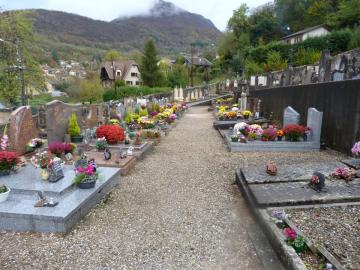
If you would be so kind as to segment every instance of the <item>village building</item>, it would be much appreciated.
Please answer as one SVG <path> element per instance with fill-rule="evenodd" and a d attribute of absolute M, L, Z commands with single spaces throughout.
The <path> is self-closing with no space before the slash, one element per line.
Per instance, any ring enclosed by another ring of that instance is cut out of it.
<path fill-rule="evenodd" d="M 135 61 L 131 60 L 124 60 L 120 61 L 108 61 L 102 64 L 101 68 L 100 75 L 101 80 L 104 87 L 108 87 L 113 84 L 117 80 L 123 80 L 127 85 L 132 86 L 137 86 L 141 85 L 141 75 L 139 69 L 139 65 Z"/>
<path fill-rule="evenodd" d="M 291 44 L 295 44 L 304 41 L 309 38 L 317 37 L 325 35 L 326 35 L 331 32 L 322 25 L 317 25 L 297 32 L 284 37 L 280 40 L 284 42 L 284 43 Z"/>

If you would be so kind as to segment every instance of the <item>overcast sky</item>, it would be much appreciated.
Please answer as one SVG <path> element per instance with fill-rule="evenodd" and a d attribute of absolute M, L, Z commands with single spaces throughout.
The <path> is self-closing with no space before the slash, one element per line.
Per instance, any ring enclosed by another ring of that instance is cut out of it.
<path fill-rule="evenodd" d="M 149 10 L 156 0 L 71 0 L 0 0 L 0 7 L 5 10 L 14 9 L 43 8 L 43 9 L 58 10 L 69 12 L 85 16 L 95 19 L 109 21 L 120 16 L 125 16 L 141 14 Z M 178 6 L 191 12 L 200 14 L 207 18 L 211 19 L 216 26 L 221 30 L 225 30 L 228 19 L 231 17 L 233 10 L 239 7 L 242 3 L 246 3 L 250 7 L 255 7 L 268 2 L 271 0 L 167 0 Z"/>

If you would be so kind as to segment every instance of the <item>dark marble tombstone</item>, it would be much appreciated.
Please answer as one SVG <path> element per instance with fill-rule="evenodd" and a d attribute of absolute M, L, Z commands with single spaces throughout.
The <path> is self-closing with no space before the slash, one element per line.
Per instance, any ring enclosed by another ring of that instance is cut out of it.
<path fill-rule="evenodd" d="M 74 105 L 66 104 L 60 101 L 55 100 L 46 104 L 46 129 L 49 143 L 56 141 L 64 141 L 65 135 L 68 129 L 68 123 L 69 119 L 74 112 L 77 116 L 78 123 L 81 129 L 86 128 L 86 121 L 88 110 L 84 109 L 84 105 Z"/>

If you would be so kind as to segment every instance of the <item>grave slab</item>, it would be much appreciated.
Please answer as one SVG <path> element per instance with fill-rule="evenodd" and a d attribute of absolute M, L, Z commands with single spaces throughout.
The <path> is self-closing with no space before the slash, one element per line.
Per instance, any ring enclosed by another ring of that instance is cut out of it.
<path fill-rule="evenodd" d="M 316 151 L 320 151 L 320 142 L 316 141 L 301 141 L 297 142 L 281 141 L 268 141 L 266 142 L 258 140 L 252 141 L 248 141 L 247 143 L 233 142 L 231 140 L 231 136 L 228 132 L 225 136 L 225 140 L 228 146 L 229 152 L 299 152 Z"/>
<path fill-rule="evenodd" d="M 256 119 L 252 119 L 230 120 L 229 121 L 223 120 L 215 120 L 213 123 L 214 128 L 223 129 L 227 129 L 231 127 L 235 127 L 233 126 L 238 123 L 243 122 L 250 124 L 260 124 L 258 125 L 270 124 L 270 121 L 265 118 L 258 118 Z"/>
<path fill-rule="evenodd" d="M 310 180 L 314 172 L 317 171 L 327 176 L 334 172 L 336 168 L 345 166 L 341 162 L 333 161 L 331 162 L 323 162 L 306 164 L 288 165 L 277 164 L 278 171 L 276 176 L 271 176 L 266 173 L 265 164 L 262 166 L 253 166 L 241 169 L 241 173 L 243 178 L 248 184 L 265 183 L 289 182 L 306 181 Z"/>
<path fill-rule="evenodd" d="M 91 152 L 85 152 L 89 159 L 94 159 L 97 165 L 101 167 L 111 167 L 120 168 L 121 170 L 121 175 L 127 175 L 130 171 L 131 169 L 135 167 L 137 161 L 135 157 L 131 156 L 129 156 L 123 159 L 120 158 L 120 153 L 112 153 L 112 158 L 109 160 L 105 160 L 103 152 L 89 151 Z"/>
<path fill-rule="evenodd" d="M 357 170 L 360 170 L 360 159 L 351 159 L 347 160 L 343 160 L 342 162 L 348 166 L 353 168 Z"/>
<path fill-rule="evenodd" d="M 85 190 L 74 187 L 69 188 L 64 192 L 54 192 L 49 188 L 44 193 L 47 198 L 52 197 L 55 201 L 59 201 L 58 205 L 52 208 L 48 207 L 39 208 L 33 207 L 37 200 L 35 188 L 26 192 L 18 192 L 15 186 L 6 202 L 0 203 L 0 230 L 22 231 L 43 232 L 55 232 L 66 233 L 102 199 L 111 189 L 119 184 L 119 179 L 120 169 L 112 168 L 98 168 L 101 174 L 101 178 L 97 182 L 94 188 Z M 33 182 L 36 187 L 36 182 L 42 182 L 36 177 L 30 176 L 22 179 L 25 186 L 27 182 Z M 67 174 L 65 178 L 58 182 L 68 182 L 69 178 L 73 179 L 74 173 L 71 175 Z M 56 185 L 56 183 L 50 183 L 44 182 L 43 185 Z M 0 183 L 5 181 L 2 176 Z"/>
<path fill-rule="evenodd" d="M 327 192 L 323 192 L 319 193 L 308 186 L 308 182 L 295 182 L 273 183 L 250 185 L 249 189 L 255 199 L 258 206 L 262 207 L 279 206 L 302 205 L 306 204 L 325 203 L 356 202 L 360 201 L 360 179 L 356 179 L 351 182 L 347 183 L 343 180 L 326 181 L 326 186 Z"/>

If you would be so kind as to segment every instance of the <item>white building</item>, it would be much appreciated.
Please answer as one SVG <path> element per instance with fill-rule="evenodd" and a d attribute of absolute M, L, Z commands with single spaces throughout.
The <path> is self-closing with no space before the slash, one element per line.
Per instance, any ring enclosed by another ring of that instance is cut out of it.
<path fill-rule="evenodd" d="M 126 60 L 124 61 L 108 61 L 102 64 L 101 69 L 100 76 L 104 86 L 108 86 L 117 80 L 124 80 L 127 85 L 132 86 L 139 86 L 141 83 L 141 76 L 138 65 L 135 61 L 131 60 Z"/>
<path fill-rule="evenodd" d="M 330 33 L 324 26 L 320 25 L 305 29 L 287 36 L 283 37 L 281 40 L 286 43 L 291 44 L 295 44 L 304 41 L 309 38 L 322 36 L 327 34 Z"/>

